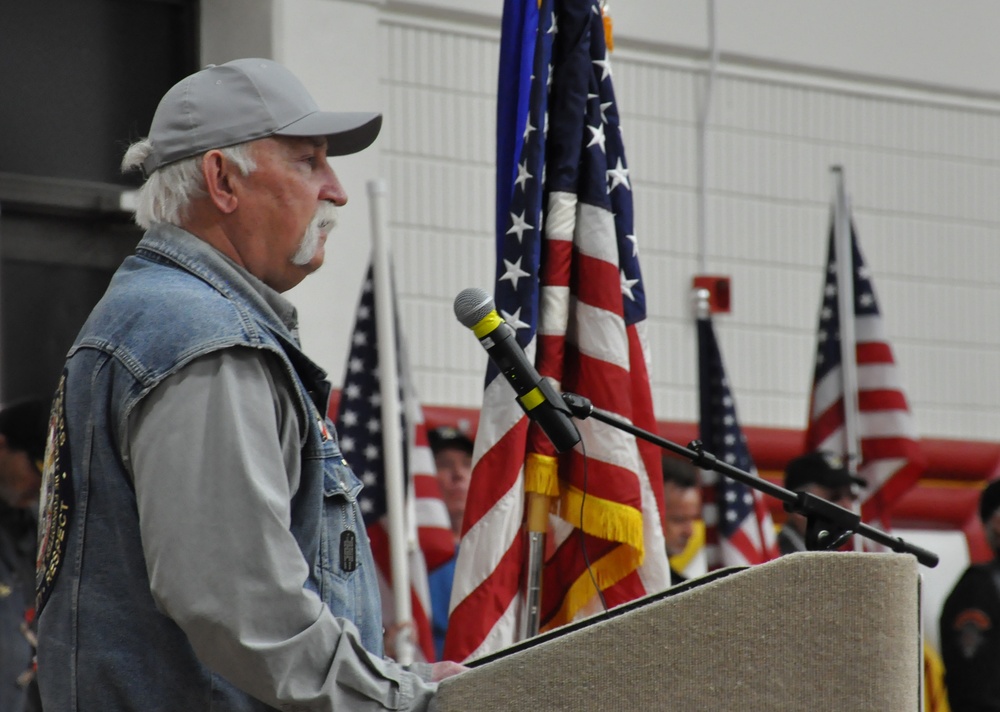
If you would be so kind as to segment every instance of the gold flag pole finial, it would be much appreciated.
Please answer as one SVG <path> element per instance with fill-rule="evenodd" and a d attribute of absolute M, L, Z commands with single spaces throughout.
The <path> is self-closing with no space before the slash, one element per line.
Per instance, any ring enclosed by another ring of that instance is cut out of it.
<path fill-rule="evenodd" d="M 608 4 L 606 0 L 602 0 L 601 5 L 601 9 L 606 45 L 609 52 L 614 52 L 613 27 L 613 23 Z"/>

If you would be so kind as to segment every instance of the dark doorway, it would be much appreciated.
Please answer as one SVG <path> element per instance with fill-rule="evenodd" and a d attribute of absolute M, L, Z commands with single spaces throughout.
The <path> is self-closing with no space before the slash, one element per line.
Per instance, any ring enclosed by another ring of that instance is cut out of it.
<path fill-rule="evenodd" d="M 0 96 L 4 97 L 4 109 L 0 113 L 0 171 L 4 172 L 136 185 L 137 178 L 122 178 L 118 167 L 122 153 L 129 142 L 145 135 L 159 98 L 171 85 L 197 68 L 197 3 L 192 0 L 31 0 L 30 2 L 0 2 Z"/>
<path fill-rule="evenodd" d="M 132 251 L 141 234 L 121 205 L 121 194 L 138 186 L 139 176 L 121 176 L 118 166 L 125 146 L 147 132 L 158 99 L 171 85 L 197 68 L 197 0 L 37 0 L 0 3 L 0 96 L 6 97 L 0 116 L 0 401 L 53 393 L 66 352 L 121 260 Z"/>

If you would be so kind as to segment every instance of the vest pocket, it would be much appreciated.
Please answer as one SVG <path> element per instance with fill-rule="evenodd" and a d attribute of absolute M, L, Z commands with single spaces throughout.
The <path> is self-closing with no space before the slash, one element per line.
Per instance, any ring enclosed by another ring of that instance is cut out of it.
<path fill-rule="evenodd" d="M 378 578 L 370 549 L 371 545 L 358 500 L 362 485 L 345 460 L 335 442 L 327 440 L 311 460 L 321 460 L 323 485 L 323 502 L 320 526 L 320 550 L 316 570 L 320 596 L 335 616 L 350 620 L 357 626 L 364 646 L 376 655 L 382 655 L 381 607 Z"/>
<path fill-rule="evenodd" d="M 320 566 L 323 572 L 323 586 L 339 581 L 348 582 L 358 575 L 363 565 L 362 547 L 367 545 L 363 522 L 357 500 L 362 484 L 343 460 L 339 457 L 324 461 L 324 496 Z M 328 582 L 331 577 L 334 582 Z"/>

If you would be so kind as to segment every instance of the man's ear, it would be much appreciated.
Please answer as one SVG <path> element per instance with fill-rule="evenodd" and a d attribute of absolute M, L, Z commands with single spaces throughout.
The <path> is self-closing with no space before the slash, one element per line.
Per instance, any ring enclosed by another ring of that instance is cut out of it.
<path fill-rule="evenodd" d="M 11 448 L 10 447 L 8 441 L 5 435 L 0 434 L 0 451 L 5 451 Z"/>
<path fill-rule="evenodd" d="M 234 190 L 233 181 L 234 174 L 238 173 L 238 168 L 227 159 L 220 150 L 210 150 L 202 157 L 201 168 L 204 178 L 207 192 L 210 199 L 217 209 L 226 214 L 232 213 L 238 205 L 238 200 Z"/>

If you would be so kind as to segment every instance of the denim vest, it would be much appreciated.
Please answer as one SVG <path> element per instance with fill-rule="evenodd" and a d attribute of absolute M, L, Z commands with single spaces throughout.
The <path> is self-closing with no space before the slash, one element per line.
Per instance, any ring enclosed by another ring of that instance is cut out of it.
<path fill-rule="evenodd" d="M 129 414 L 156 385 L 199 356 L 236 345 L 258 348 L 277 355 L 297 396 L 302 444 L 301 483 L 291 502 L 291 531 L 312 572 L 306 586 L 316 592 L 335 615 L 354 622 L 368 651 L 382 655 L 381 615 L 377 579 L 357 497 L 362 486 L 341 455 L 332 425 L 325 417 L 330 388 L 323 371 L 301 352 L 296 337 L 237 270 L 203 241 L 173 226 L 157 225 L 145 235 L 134 255 L 125 260 L 70 350 L 54 408 L 45 468 L 38 576 L 40 605 L 38 670 L 46 710 L 164 710 L 270 710 L 200 664 L 181 628 L 155 608 L 141 544 L 135 492 L 119 453 Z M 357 568 L 345 574 L 339 562 L 341 533 L 349 528 L 357 535 Z"/>

